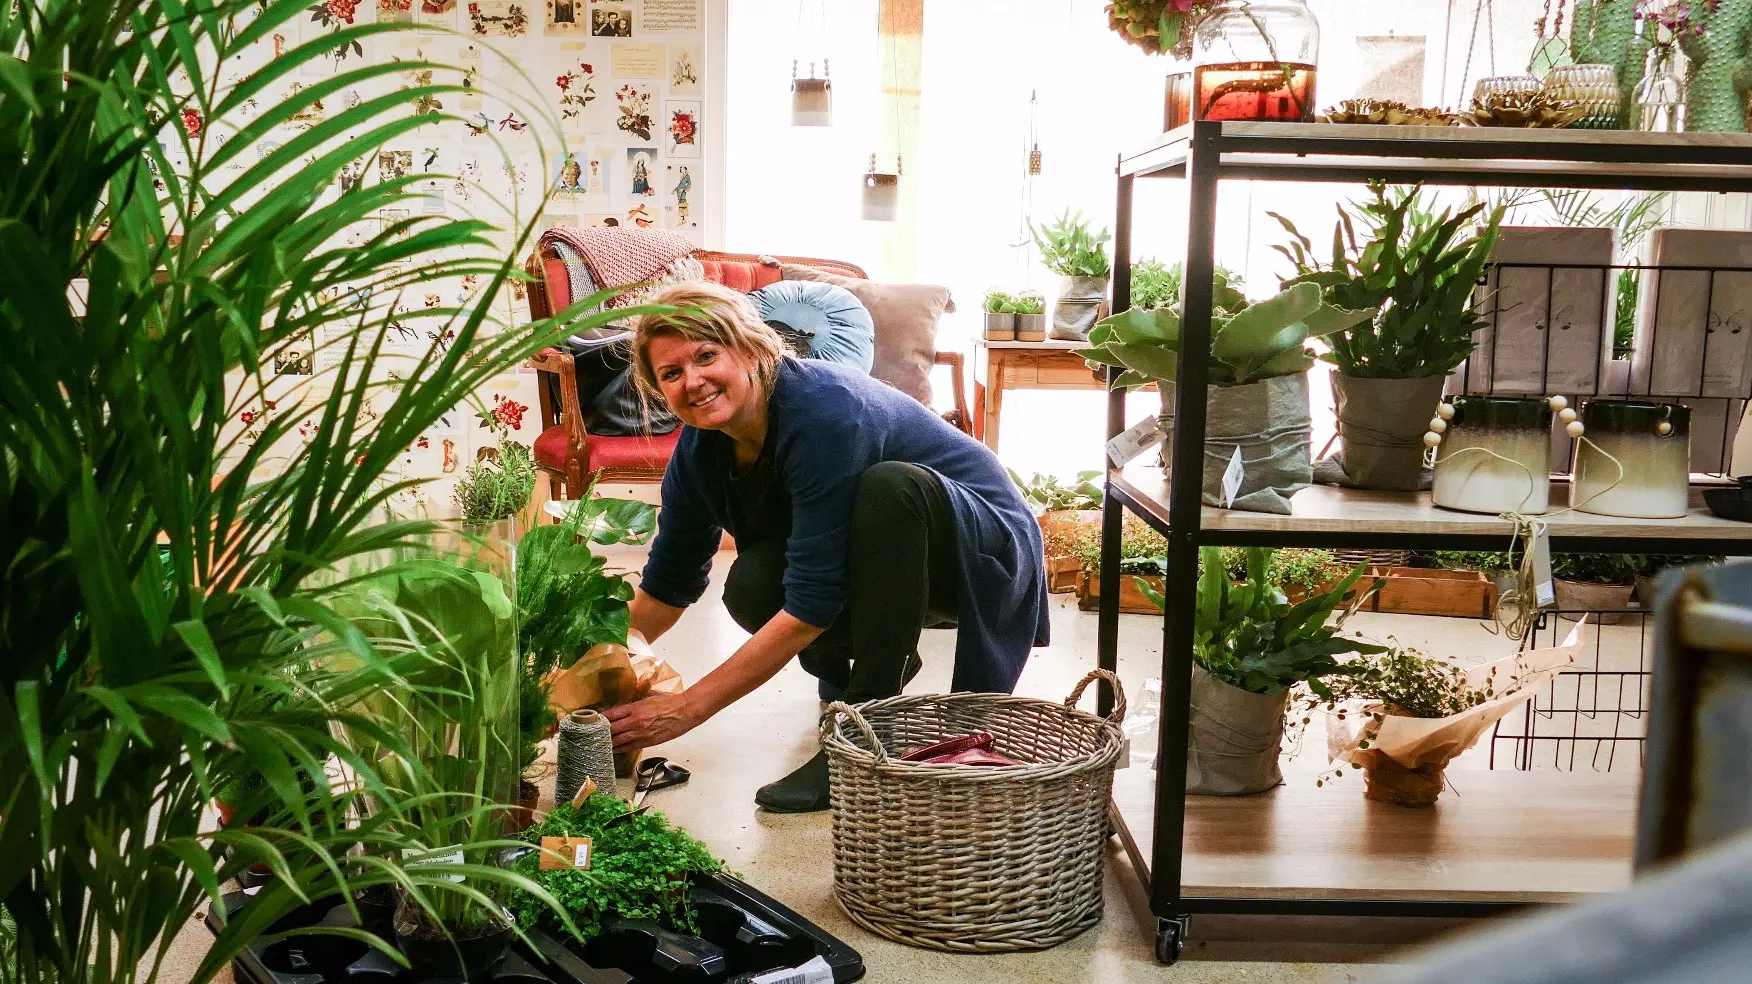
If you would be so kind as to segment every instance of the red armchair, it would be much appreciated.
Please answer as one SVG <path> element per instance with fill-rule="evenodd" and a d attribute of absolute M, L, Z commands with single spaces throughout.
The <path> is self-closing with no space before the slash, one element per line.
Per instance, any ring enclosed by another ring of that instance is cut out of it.
<path fill-rule="evenodd" d="M 546 348 L 526 364 L 544 375 L 538 388 L 542 431 L 534 442 L 533 455 L 537 467 L 548 474 L 553 498 L 562 499 L 582 494 L 592 473 L 600 473 L 599 481 L 627 483 L 660 483 L 679 435 L 679 429 L 671 434 L 632 437 L 592 435 L 585 430 L 571 354 Z M 780 280 L 780 268 L 769 257 L 698 250 L 693 256 L 702 262 L 709 279 L 746 293 Z M 533 318 L 544 318 L 572 303 L 569 281 L 559 257 L 540 251 L 528 258 L 524 269 L 534 279 L 528 293 Z M 972 425 L 965 401 L 963 355 L 957 352 L 936 352 L 933 362 L 952 371 L 953 407 L 942 416 L 959 429 L 972 434 Z M 867 279 L 867 274 L 857 266 L 837 261 L 802 257 L 775 257 L 782 262 L 806 264 L 844 276 Z"/>

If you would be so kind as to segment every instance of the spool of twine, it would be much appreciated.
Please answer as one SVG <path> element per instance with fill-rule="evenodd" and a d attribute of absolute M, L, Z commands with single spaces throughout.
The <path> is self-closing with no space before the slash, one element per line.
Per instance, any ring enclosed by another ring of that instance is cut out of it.
<path fill-rule="evenodd" d="M 615 768 L 612 733 L 607 718 L 592 710 L 580 709 L 570 713 L 559 721 L 554 798 L 556 804 L 570 802 L 587 778 L 594 780 L 601 789 L 611 791 L 615 788 Z"/>

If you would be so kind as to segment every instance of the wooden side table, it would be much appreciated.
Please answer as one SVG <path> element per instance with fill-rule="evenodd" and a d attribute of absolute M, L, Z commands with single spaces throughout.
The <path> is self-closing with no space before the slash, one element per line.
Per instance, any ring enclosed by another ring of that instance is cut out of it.
<path fill-rule="evenodd" d="M 1090 369 L 1084 359 L 1074 354 L 1074 350 L 1087 347 L 1087 342 L 1050 340 L 1041 342 L 987 341 L 981 339 L 978 343 L 985 366 L 983 382 L 976 382 L 976 402 L 983 406 L 983 441 L 991 450 L 997 451 L 1004 390 L 1012 389 L 1063 390 L 1102 390 L 1105 386 Z"/>

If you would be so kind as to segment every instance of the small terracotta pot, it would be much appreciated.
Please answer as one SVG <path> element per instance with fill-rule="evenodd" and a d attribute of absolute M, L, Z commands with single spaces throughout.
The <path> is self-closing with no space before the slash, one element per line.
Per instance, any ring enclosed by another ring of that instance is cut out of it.
<path fill-rule="evenodd" d="M 1554 579 L 1554 586 L 1559 610 L 1595 612 L 1590 620 L 1602 625 L 1614 625 L 1624 623 L 1629 617 L 1625 612 L 1612 610 L 1628 608 L 1635 584 L 1604 584 Z"/>

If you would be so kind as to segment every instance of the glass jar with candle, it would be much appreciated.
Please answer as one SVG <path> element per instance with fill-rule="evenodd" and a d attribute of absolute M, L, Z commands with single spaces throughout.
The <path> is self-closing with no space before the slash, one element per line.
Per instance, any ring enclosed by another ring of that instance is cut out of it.
<path fill-rule="evenodd" d="M 1313 122 L 1315 115 L 1316 64 L 1319 42 L 1319 25 L 1303 0 L 1223 0 L 1201 19 L 1194 31 L 1193 119 Z"/>
<path fill-rule="evenodd" d="M 1546 512 L 1549 505 L 1550 459 L 1552 408 L 1546 399 L 1457 396 L 1439 409 L 1431 430 L 1439 434 L 1431 499 L 1437 507 L 1461 511 L 1494 514 L 1516 512 L 1532 515 Z"/>
<path fill-rule="evenodd" d="M 1581 420 L 1585 429 L 1584 438 L 1576 442 L 1570 505 L 1576 510 L 1602 515 L 1635 518 L 1677 518 L 1686 515 L 1689 503 L 1689 456 L 1690 410 L 1683 405 L 1621 400 L 1590 400 L 1582 406 Z"/>

